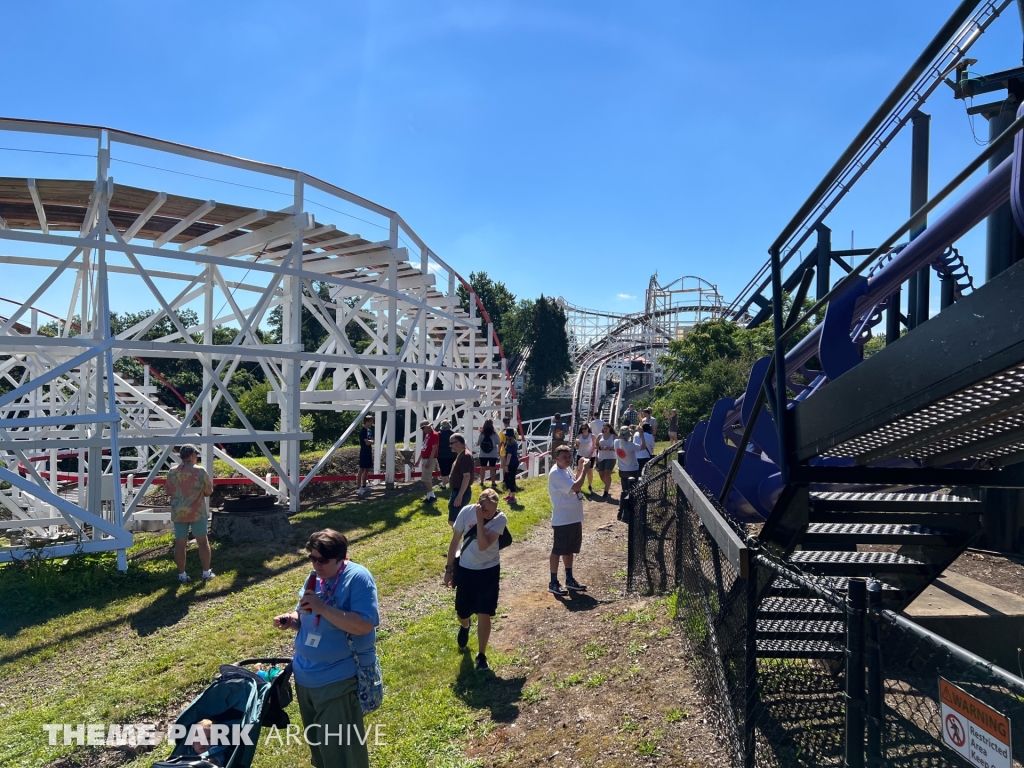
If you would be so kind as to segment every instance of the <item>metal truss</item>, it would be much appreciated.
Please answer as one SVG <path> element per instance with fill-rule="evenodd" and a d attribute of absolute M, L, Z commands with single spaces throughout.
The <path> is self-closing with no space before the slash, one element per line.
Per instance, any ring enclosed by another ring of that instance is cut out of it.
<path fill-rule="evenodd" d="M 37 141 L 72 138 L 94 149 L 95 178 L 0 178 L 0 260 L 6 284 L 37 286 L 16 299 L 0 324 L 0 478 L 12 487 L 0 493 L 0 539 L 13 528 L 44 544 L 41 556 L 62 556 L 78 551 L 118 550 L 121 568 L 142 497 L 172 461 L 175 445 L 196 443 L 208 468 L 216 457 L 296 511 L 302 491 L 371 412 L 376 416 L 375 468 L 389 482 L 394 481 L 396 450 L 411 449 L 419 419 L 454 419 L 469 432 L 485 419 L 518 414 L 506 366 L 492 326 L 481 318 L 475 295 L 463 312 L 455 289 L 469 284 L 431 251 L 397 213 L 302 172 L 100 127 L 0 119 L 0 132 L 32 133 Z M 205 176 L 170 170 L 168 187 L 152 190 L 115 183 L 110 165 L 125 150 L 146 150 L 151 168 L 200 161 L 212 177 L 243 171 L 258 183 L 233 185 L 271 192 L 285 184 L 287 208 L 233 205 L 186 194 Z M 147 365 L 142 382 L 123 375 L 117 361 L 129 358 L 195 360 L 202 368 L 202 392 L 180 412 L 161 403 Z M 267 399 L 281 407 L 276 430 L 256 430 L 228 388 L 241 363 L 259 365 L 272 389 Z M 354 411 L 355 417 L 307 474 L 300 473 L 300 442 L 313 436 L 300 425 L 300 414 L 315 410 Z M 257 475 L 227 454 L 226 443 L 255 443 L 272 466 L 277 483 Z M 157 309 L 130 328 L 112 334 L 110 320 L 128 295 Z M 380 225 L 383 237 L 367 238 L 313 215 L 322 210 Z M 281 343 L 268 343 L 260 330 L 276 307 L 281 311 Z M 327 334 L 315 351 L 303 346 L 303 322 L 319 324 Z M 240 427 L 212 426 L 215 408 L 224 403 Z M 0 562 L 26 556 L 26 543 L 0 547 Z M 354 328 L 369 342 L 357 351 L 350 340 Z M 67 475 L 58 470 L 62 459 L 77 468 Z M 396 441 L 397 424 L 404 423 L 404 445 Z M 330 286 L 325 300 L 313 283 Z M 171 330 L 153 339 L 156 327 Z"/>

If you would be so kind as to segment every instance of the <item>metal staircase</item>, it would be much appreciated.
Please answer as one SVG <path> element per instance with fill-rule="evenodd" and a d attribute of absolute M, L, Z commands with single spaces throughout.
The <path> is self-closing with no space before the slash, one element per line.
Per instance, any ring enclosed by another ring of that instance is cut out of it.
<path fill-rule="evenodd" d="M 791 478 L 757 538 L 771 555 L 818 579 L 824 585 L 841 594 L 852 576 L 879 581 L 885 606 L 901 611 L 945 570 L 981 533 L 983 504 L 978 499 L 982 488 L 1021 488 L 1024 451 L 1024 373 L 1024 264 L 1018 264 L 892 345 L 846 372 L 819 392 L 790 408 Z M 826 601 L 811 601 L 790 586 L 781 587 L 767 577 L 759 587 L 758 653 L 766 658 L 834 657 L 840 649 L 841 617 Z"/>

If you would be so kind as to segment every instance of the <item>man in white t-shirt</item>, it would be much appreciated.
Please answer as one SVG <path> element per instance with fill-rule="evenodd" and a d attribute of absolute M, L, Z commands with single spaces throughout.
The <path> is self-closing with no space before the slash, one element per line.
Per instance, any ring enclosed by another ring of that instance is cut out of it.
<path fill-rule="evenodd" d="M 595 412 L 592 420 L 590 423 L 591 434 L 595 436 L 595 438 L 600 438 L 604 426 L 604 422 L 600 417 L 599 413 Z"/>
<path fill-rule="evenodd" d="M 549 591 L 558 596 L 566 596 L 571 591 L 582 592 L 587 588 L 575 580 L 572 569 L 575 554 L 580 552 L 582 540 L 582 523 L 584 518 L 582 489 L 588 464 L 586 458 L 581 457 L 577 466 L 575 478 L 570 470 L 572 459 L 571 449 L 566 444 L 553 449 L 555 465 L 548 474 L 548 490 L 552 505 L 552 523 L 554 538 L 550 559 L 550 573 Z M 562 587 L 558 580 L 558 567 L 560 556 L 564 564 L 566 573 L 566 587 Z"/>
<path fill-rule="evenodd" d="M 456 587 L 455 606 L 460 627 L 457 636 L 458 648 L 465 649 L 468 644 L 472 614 L 476 614 L 478 622 L 478 653 L 476 657 L 476 670 L 488 670 L 486 649 L 491 629 L 491 620 L 497 608 L 500 582 L 500 545 L 498 540 L 507 525 L 507 516 L 498 510 L 498 494 L 492 489 L 485 489 L 481 493 L 478 503 L 463 507 L 452 524 L 453 531 L 444 578 L 445 587 Z"/>

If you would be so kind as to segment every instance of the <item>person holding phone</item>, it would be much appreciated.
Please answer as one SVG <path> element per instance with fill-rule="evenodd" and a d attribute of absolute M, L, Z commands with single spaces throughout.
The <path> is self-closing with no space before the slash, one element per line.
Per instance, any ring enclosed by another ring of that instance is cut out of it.
<path fill-rule="evenodd" d="M 486 654 L 487 645 L 491 631 L 491 620 L 497 609 L 500 584 L 500 546 L 498 541 L 507 524 L 507 516 L 498 510 L 498 493 L 492 489 L 485 489 L 480 495 L 478 503 L 463 507 L 454 522 L 444 577 L 444 586 L 456 588 L 455 605 L 459 626 L 456 643 L 461 650 L 468 646 L 472 615 L 477 616 L 478 653 L 475 660 L 476 670 L 489 670 Z"/>
<path fill-rule="evenodd" d="M 553 450 L 555 465 L 548 474 L 548 490 L 552 505 L 553 545 L 549 559 L 550 569 L 549 592 L 557 596 L 567 596 L 569 591 L 582 592 L 587 588 L 575 580 L 573 573 L 574 555 L 580 553 L 582 541 L 582 524 L 584 517 L 582 489 L 589 460 L 580 456 L 574 477 L 571 471 L 573 453 L 568 445 L 560 445 Z M 565 565 L 566 582 L 563 588 L 558 581 L 559 558 Z"/>
<path fill-rule="evenodd" d="M 347 736 L 351 732 L 365 733 L 362 710 L 358 696 L 357 663 L 364 668 L 376 662 L 375 631 L 380 622 L 376 584 L 367 568 L 347 560 L 348 541 L 344 535 L 332 529 L 324 529 L 311 535 L 305 547 L 313 570 L 306 579 L 295 611 L 274 617 L 275 628 L 297 630 L 294 647 L 293 670 L 297 698 L 304 728 L 314 726 L 310 746 L 312 764 L 318 768 L 345 766 L 349 768 L 369 768 L 367 743 Z"/>

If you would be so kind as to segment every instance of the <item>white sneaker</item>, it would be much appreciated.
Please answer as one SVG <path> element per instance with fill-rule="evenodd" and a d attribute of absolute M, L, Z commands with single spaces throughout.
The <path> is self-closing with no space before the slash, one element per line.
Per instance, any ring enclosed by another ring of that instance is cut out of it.
<path fill-rule="evenodd" d="M 202 581 L 209 581 L 216 577 L 212 570 L 202 572 Z"/>
<path fill-rule="evenodd" d="M 189 583 L 191 580 L 187 573 L 180 573 L 178 576 L 179 583 L 184 584 Z"/>

